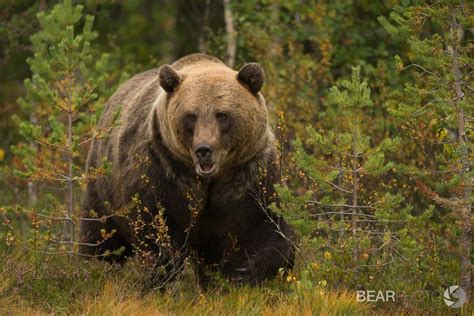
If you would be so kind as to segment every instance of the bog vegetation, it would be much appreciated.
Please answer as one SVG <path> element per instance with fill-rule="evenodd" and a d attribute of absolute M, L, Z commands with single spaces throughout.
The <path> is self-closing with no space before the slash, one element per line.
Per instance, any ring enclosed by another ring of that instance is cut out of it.
<path fill-rule="evenodd" d="M 472 298 L 472 224 L 474 137 L 474 4 L 463 0 L 418 1 L 412 0 L 356 1 L 337 0 L 285 1 L 182 0 L 176 1 L 23 1 L 4 1 L 0 6 L 0 313 L 155 314 L 167 313 L 308 314 L 363 314 L 390 311 L 445 313 L 454 312 L 443 303 L 442 294 L 449 285 L 460 285 Z M 246 62 L 258 61 L 266 71 L 264 90 L 277 138 L 282 177 L 277 191 L 283 203 L 271 206 L 296 228 L 299 238 L 297 268 L 260 287 L 235 287 L 216 275 L 207 291 L 198 290 L 190 259 L 185 274 L 163 293 L 146 288 L 147 268 L 139 258 L 121 268 L 95 260 L 85 261 L 77 256 L 81 201 L 85 183 L 110 172 L 110 163 L 87 171 L 84 157 L 92 140 L 107 137 L 109 127 L 97 129 L 96 124 L 105 102 L 118 85 L 135 73 L 167 63 L 194 51 L 215 55 L 237 69 Z M 397 302 L 356 303 L 355 290 L 394 290 Z M 461 313 L 472 313 L 472 303 L 463 305 Z"/>

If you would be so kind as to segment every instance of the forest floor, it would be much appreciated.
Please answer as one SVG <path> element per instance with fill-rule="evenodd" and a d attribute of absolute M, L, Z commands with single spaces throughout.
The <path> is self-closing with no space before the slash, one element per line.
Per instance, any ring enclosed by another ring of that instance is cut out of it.
<path fill-rule="evenodd" d="M 428 311 L 409 309 L 394 305 L 374 305 L 357 302 L 355 291 L 340 289 L 330 289 L 326 286 L 317 285 L 309 287 L 300 286 L 297 280 L 289 282 L 285 276 L 258 287 L 230 285 L 227 281 L 214 277 L 209 287 L 206 291 L 198 289 L 192 269 L 188 267 L 181 280 L 163 292 L 149 289 L 144 285 L 144 279 L 136 262 L 132 261 L 121 268 L 102 262 L 71 259 L 63 256 L 46 256 L 39 254 L 27 259 L 23 257 L 8 255 L 0 256 L 0 315 L 38 315 L 51 314 L 84 315 L 270 315 L 365 315 L 392 314 L 447 314 L 452 311 Z"/>

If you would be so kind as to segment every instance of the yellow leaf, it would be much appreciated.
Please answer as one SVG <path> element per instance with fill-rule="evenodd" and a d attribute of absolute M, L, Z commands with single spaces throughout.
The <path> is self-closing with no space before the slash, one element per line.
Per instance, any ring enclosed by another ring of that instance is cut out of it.
<path fill-rule="evenodd" d="M 443 141 L 447 135 L 448 134 L 448 130 L 445 128 L 440 128 L 442 129 L 438 129 L 437 134 L 438 139 L 439 141 Z"/>
<path fill-rule="evenodd" d="M 5 152 L 1 147 L 0 149 L 0 161 L 3 161 L 5 156 Z"/>

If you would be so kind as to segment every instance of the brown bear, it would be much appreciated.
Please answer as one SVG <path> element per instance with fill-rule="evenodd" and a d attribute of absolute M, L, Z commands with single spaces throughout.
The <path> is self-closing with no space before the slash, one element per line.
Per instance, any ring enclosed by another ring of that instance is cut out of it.
<path fill-rule="evenodd" d="M 193 54 L 182 58 L 172 64 L 138 74 L 123 84 L 107 103 L 99 123 L 100 128 L 112 127 L 109 137 L 94 140 L 88 155 L 88 168 L 99 168 L 105 159 L 112 163 L 111 172 L 88 183 L 84 205 L 84 217 L 81 222 L 80 253 L 87 255 L 111 254 L 106 258 L 120 261 L 143 247 L 151 251 L 162 265 L 168 260 L 173 261 L 173 268 L 165 270 L 170 274 L 181 271 L 183 254 L 194 254 L 199 276 L 211 267 L 219 270 L 231 280 L 255 284 L 276 275 L 280 268 L 288 269 L 293 266 L 295 254 L 293 231 L 287 223 L 268 208 L 271 203 L 278 203 L 273 185 L 280 179 L 274 137 L 269 125 L 266 103 L 260 91 L 264 80 L 264 72 L 257 63 L 247 63 L 237 72 L 229 68 L 217 58 L 202 54 Z M 165 247 L 157 240 L 164 240 L 144 226 L 156 220 L 158 214 L 163 217 L 169 241 Z M 127 216 L 113 216 L 118 211 L 127 208 Z M 163 250 L 171 247 L 171 252 Z M 122 252 L 113 252 L 120 248 Z"/>

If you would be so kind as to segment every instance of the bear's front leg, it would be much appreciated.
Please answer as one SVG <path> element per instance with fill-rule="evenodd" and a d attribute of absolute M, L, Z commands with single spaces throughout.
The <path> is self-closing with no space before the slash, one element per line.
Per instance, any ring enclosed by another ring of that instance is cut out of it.
<path fill-rule="evenodd" d="M 265 280 L 276 276 L 280 268 L 286 269 L 290 269 L 294 266 L 295 254 L 294 233 L 288 224 L 282 218 L 272 218 L 261 223 L 250 232 L 239 244 L 235 252 L 226 258 L 221 270 L 223 274 L 227 276 L 231 281 L 253 284 L 257 284 Z"/>

